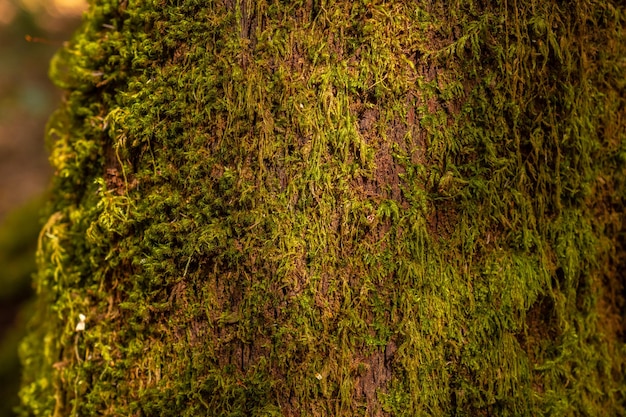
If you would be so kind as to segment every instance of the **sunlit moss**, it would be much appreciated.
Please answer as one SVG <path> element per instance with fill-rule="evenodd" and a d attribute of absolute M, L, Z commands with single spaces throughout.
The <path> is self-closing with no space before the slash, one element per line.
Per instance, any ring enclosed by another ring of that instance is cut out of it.
<path fill-rule="evenodd" d="M 481 8 L 470 2 L 324 2 L 306 6 L 297 2 L 167 3 L 100 2 L 92 4 L 82 29 L 52 63 L 52 77 L 70 93 L 49 126 L 56 195 L 40 240 L 38 285 L 41 304 L 38 323 L 21 347 L 26 370 L 22 393 L 24 414 L 43 415 L 327 415 L 615 415 L 624 412 L 623 342 L 616 313 L 623 257 L 624 155 L 623 11 L 612 3 L 580 1 L 565 10 L 550 2 L 523 6 L 497 2 Z M 85 331 L 75 331 L 80 313 L 87 317 Z"/>

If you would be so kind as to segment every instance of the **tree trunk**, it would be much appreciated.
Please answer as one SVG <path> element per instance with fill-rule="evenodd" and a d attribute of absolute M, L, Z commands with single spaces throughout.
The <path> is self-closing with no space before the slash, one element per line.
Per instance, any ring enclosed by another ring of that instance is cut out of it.
<path fill-rule="evenodd" d="M 21 393 L 23 416 L 394 416 L 469 415 L 528 416 L 621 415 L 625 411 L 623 287 L 626 237 L 625 7 L 618 1 L 415 1 L 343 0 L 277 1 L 156 1 L 102 0 L 93 1 L 82 28 L 52 62 L 52 78 L 69 92 L 47 127 L 55 175 L 49 220 L 41 234 L 36 280 L 40 308 L 21 350 L 25 370 Z"/>

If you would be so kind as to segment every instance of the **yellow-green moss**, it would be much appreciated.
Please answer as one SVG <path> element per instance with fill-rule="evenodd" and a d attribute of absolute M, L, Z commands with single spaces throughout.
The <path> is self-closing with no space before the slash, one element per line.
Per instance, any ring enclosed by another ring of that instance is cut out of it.
<path fill-rule="evenodd" d="M 616 2 L 493 2 L 333 1 L 297 2 L 104 1 L 92 2 L 83 27 L 52 62 L 52 78 L 69 91 L 65 103 L 49 122 L 55 194 L 40 241 L 38 277 L 39 317 L 21 349 L 26 370 L 22 389 L 23 415 L 325 416 L 390 415 L 616 415 L 624 412 L 624 352 L 621 287 L 624 264 L 625 85 L 623 79 L 625 9 Z M 86 316 L 86 331 L 75 331 L 81 313 Z"/>

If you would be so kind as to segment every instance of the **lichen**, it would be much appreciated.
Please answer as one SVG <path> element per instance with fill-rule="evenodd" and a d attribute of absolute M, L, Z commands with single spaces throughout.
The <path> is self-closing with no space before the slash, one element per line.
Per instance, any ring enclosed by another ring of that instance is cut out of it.
<path fill-rule="evenodd" d="M 55 175 L 49 220 L 41 233 L 36 284 L 39 297 L 38 314 L 20 352 L 26 369 L 21 394 L 23 415 L 320 416 L 397 415 L 618 415 L 624 412 L 624 360 L 622 280 L 624 265 L 625 138 L 624 29 L 626 11 L 618 2 L 578 0 L 565 7 L 557 2 L 393 2 L 371 1 L 271 2 L 129 1 L 93 1 L 80 30 L 52 62 L 51 77 L 68 92 L 64 104 L 50 120 L 48 133 Z M 75 331 L 81 313 L 86 316 L 84 331 Z"/>

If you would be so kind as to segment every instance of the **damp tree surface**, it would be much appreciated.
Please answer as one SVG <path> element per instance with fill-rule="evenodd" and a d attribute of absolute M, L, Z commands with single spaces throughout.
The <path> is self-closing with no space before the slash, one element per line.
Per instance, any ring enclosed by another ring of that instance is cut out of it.
<path fill-rule="evenodd" d="M 293 1 L 93 0 L 81 28 L 51 62 L 51 77 L 68 93 L 47 127 L 54 177 L 47 222 L 41 233 L 35 286 L 38 293 L 37 313 L 21 349 L 24 370 L 21 413 L 25 416 L 446 416 L 607 416 L 625 413 L 624 319 L 626 123 L 626 11 L 621 1 L 431 1 L 323 0 Z"/>

